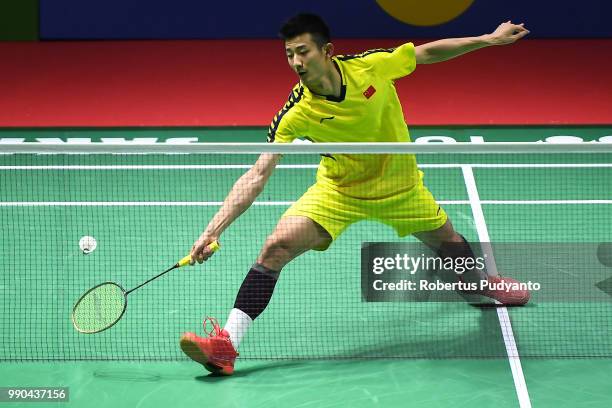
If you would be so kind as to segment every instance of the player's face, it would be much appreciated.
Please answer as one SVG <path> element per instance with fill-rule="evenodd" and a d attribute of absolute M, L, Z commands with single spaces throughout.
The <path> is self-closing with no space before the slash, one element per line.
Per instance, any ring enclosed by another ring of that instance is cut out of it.
<path fill-rule="evenodd" d="M 316 81 L 324 75 L 328 65 L 326 64 L 328 55 L 326 51 L 327 47 L 320 48 L 313 40 L 311 34 L 306 33 L 285 41 L 286 56 L 290 67 L 297 73 L 301 80 L 305 83 Z"/>

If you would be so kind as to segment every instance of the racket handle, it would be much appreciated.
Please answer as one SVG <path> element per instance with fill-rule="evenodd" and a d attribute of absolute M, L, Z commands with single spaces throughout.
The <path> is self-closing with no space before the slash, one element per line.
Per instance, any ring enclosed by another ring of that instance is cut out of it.
<path fill-rule="evenodd" d="M 185 266 L 190 264 L 192 259 L 190 254 L 183 258 L 178 262 L 178 266 L 181 267 Z M 209 244 L 207 248 L 212 252 L 216 252 L 220 247 L 219 242 L 215 241 L 210 244 Z"/>

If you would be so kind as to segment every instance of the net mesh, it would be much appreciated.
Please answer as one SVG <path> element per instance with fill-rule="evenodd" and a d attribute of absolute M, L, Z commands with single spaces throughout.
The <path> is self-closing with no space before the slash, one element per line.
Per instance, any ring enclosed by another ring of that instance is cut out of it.
<path fill-rule="evenodd" d="M 253 205 L 220 236 L 221 250 L 205 264 L 176 270 L 131 294 L 129 311 L 114 327 L 96 335 L 84 335 L 74 331 L 69 314 L 80 295 L 100 282 L 113 281 L 129 288 L 138 285 L 184 256 L 221 204 L 238 178 L 257 160 L 259 153 L 180 153 L 173 151 L 142 154 L 103 153 L 83 146 L 83 154 L 60 152 L 0 154 L 1 224 L 0 255 L 3 260 L 0 360 L 183 360 L 177 341 L 186 330 L 202 334 L 202 318 L 215 315 L 222 323 L 230 311 L 242 281 L 284 212 L 314 183 L 321 156 L 330 150 L 300 152 L 300 146 L 285 146 L 289 150 Z M 271 359 L 507 357 L 612 357 L 611 268 L 600 261 L 601 244 L 612 240 L 612 153 L 546 152 L 541 149 L 531 153 L 450 151 L 446 150 L 415 155 L 425 184 L 457 229 L 470 242 L 484 241 L 486 236 L 497 245 L 510 245 L 511 250 L 496 250 L 495 259 L 499 272 L 521 281 L 540 281 L 542 286 L 527 306 L 511 308 L 475 307 L 459 302 L 366 302 L 361 289 L 361 247 L 364 242 L 417 242 L 413 236 L 400 238 L 383 215 L 351 224 L 325 252 L 309 251 L 284 267 L 270 304 L 253 325 L 240 345 L 240 358 Z M 90 255 L 83 255 L 78 244 L 82 235 L 95 237 L 99 246 Z M 514 343 L 506 340 L 510 326 Z"/>

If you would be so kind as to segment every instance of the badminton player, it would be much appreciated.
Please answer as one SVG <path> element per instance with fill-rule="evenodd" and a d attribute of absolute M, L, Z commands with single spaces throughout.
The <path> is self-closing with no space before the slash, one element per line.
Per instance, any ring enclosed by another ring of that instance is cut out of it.
<path fill-rule="evenodd" d="M 186 354 L 212 372 L 228 375 L 233 373 L 237 350 L 245 333 L 268 305 L 282 270 L 290 261 L 310 250 L 325 251 L 350 224 L 367 219 L 375 219 L 392 227 L 401 238 L 412 234 L 443 257 L 475 257 L 469 244 L 454 228 L 447 215 L 424 185 L 414 155 L 357 155 L 336 154 L 322 156 L 316 183 L 284 213 L 273 232 L 268 237 L 258 257 L 245 277 L 223 329 L 212 319 L 213 327 L 207 338 L 191 333 L 184 333 L 179 344 Z M 319 16 L 301 13 L 285 23 L 280 31 L 289 65 L 299 78 L 299 83 L 293 88 L 285 105 L 274 118 L 268 131 L 268 143 L 289 143 L 300 137 L 315 142 L 409 142 L 410 138 L 394 82 L 412 73 L 417 65 L 442 62 L 488 46 L 511 44 L 530 33 L 522 24 L 502 23 L 493 33 L 477 37 L 445 39 L 416 46 L 408 42 L 393 49 L 375 49 L 355 55 L 335 55 L 328 27 Z M 206 247 L 220 238 L 224 230 L 253 203 L 281 159 L 280 154 L 262 154 L 250 170 L 238 179 L 219 210 L 194 245 L 191 252 L 192 258 L 201 264 L 213 254 Z M 485 290 L 480 293 L 505 305 L 521 305 L 527 303 L 530 295 L 528 291 Z M 512 283 L 517 281 L 507 277 L 481 275 L 482 271 L 473 270 L 463 275 L 462 279 Z"/>

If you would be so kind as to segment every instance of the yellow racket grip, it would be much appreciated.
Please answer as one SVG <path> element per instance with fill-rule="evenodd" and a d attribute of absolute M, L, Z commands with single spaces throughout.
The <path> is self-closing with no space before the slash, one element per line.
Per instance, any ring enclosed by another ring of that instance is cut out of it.
<path fill-rule="evenodd" d="M 185 266 L 190 264 L 192 259 L 190 254 L 183 258 L 178 262 L 178 266 L 181 267 Z M 215 241 L 210 244 L 207 247 L 210 251 L 215 252 L 220 249 L 220 244 L 216 241 Z"/>

